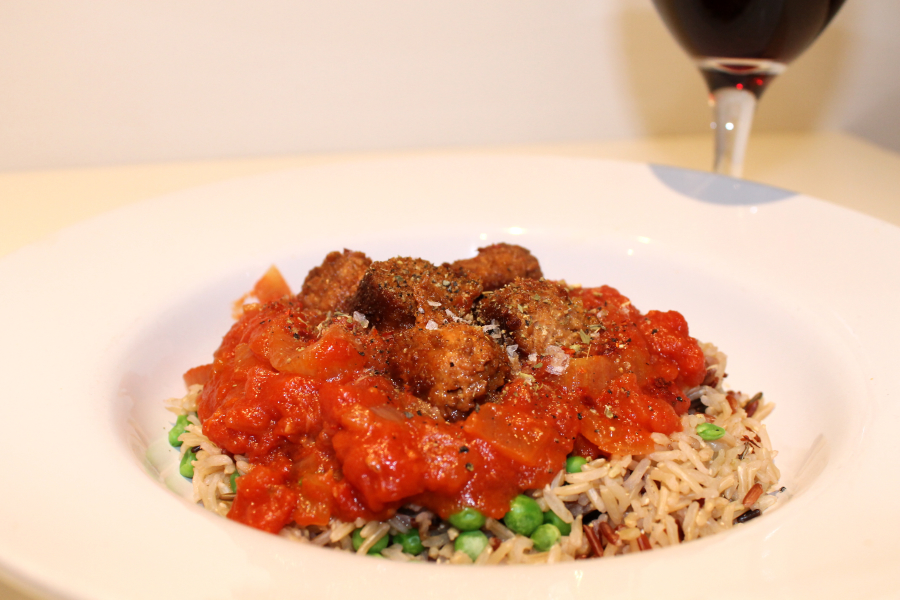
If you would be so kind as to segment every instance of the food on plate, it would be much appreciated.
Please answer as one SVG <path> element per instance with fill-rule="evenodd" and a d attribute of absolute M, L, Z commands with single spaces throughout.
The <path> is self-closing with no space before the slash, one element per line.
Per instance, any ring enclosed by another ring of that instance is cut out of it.
<path fill-rule="evenodd" d="M 209 363 L 186 372 L 187 396 L 167 402 L 178 417 L 169 440 L 182 448 L 181 474 L 192 479 L 197 502 L 229 519 L 303 542 L 394 559 L 483 564 L 551 562 L 646 551 L 714 534 L 754 518 L 777 502 L 779 472 L 763 419 L 774 407 L 762 397 L 725 390 L 725 354 L 691 337 L 684 317 L 676 311 L 642 313 L 612 286 L 584 287 L 546 279 L 536 258 L 521 246 L 497 244 L 480 249 L 475 257 L 438 265 L 420 258 L 397 257 L 377 262 L 355 251 L 331 252 L 307 277 L 296 296 L 273 266 L 235 309 L 236 320 Z"/>

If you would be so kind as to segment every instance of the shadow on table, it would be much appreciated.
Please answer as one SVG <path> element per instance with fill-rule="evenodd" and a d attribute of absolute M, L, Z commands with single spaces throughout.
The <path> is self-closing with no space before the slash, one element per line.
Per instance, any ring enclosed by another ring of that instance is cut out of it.
<path fill-rule="evenodd" d="M 723 205 L 756 205 L 774 202 L 796 195 L 794 192 L 730 177 L 680 168 L 657 165 L 650 165 L 651 171 L 661 182 L 674 191 L 702 202 Z"/>

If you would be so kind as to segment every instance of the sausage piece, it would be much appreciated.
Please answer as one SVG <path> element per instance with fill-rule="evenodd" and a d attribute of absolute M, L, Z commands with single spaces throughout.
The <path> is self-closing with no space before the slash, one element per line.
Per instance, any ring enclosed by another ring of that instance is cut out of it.
<path fill-rule="evenodd" d="M 479 304 L 476 312 L 480 323 L 490 324 L 495 319 L 501 328 L 515 341 L 521 354 L 546 354 L 547 345 L 570 346 L 579 342 L 581 338 L 578 332 L 586 326 L 584 313 L 580 302 L 573 302 L 564 286 L 547 280 L 518 279 L 484 298 Z"/>
<path fill-rule="evenodd" d="M 389 372 L 394 379 L 405 383 L 411 393 L 437 407 L 446 419 L 453 421 L 463 418 L 472 410 L 477 402 L 484 399 L 504 385 L 510 373 L 510 364 L 504 347 L 494 341 L 478 327 L 461 322 L 451 322 L 444 326 L 432 329 L 416 327 L 402 331 L 394 337 L 394 350 L 388 358 Z"/>
<path fill-rule="evenodd" d="M 423 259 L 415 258 L 397 257 L 385 261 L 373 262 L 366 271 L 354 296 L 349 303 L 350 310 L 362 313 L 377 327 L 383 331 L 408 328 L 418 323 L 424 326 L 431 319 L 439 324 L 451 317 L 445 312 L 449 310 L 458 318 L 470 312 L 474 301 L 482 292 L 481 283 L 465 275 L 455 272 L 447 265 L 437 266 Z"/>
<path fill-rule="evenodd" d="M 328 254 L 321 265 L 314 268 L 309 272 L 298 295 L 305 307 L 325 313 L 339 311 L 344 312 L 348 311 L 348 300 L 354 295 L 363 276 L 372 261 L 363 253 L 344 249 L 342 253 L 335 251 Z"/>
<path fill-rule="evenodd" d="M 520 246 L 500 243 L 478 249 L 478 254 L 473 258 L 458 260 L 452 263 L 451 267 L 458 271 L 464 271 L 472 278 L 480 280 L 485 291 L 497 290 L 518 278 L 539 279 L 543 276 L 538 260 L 526 249 Z"/>

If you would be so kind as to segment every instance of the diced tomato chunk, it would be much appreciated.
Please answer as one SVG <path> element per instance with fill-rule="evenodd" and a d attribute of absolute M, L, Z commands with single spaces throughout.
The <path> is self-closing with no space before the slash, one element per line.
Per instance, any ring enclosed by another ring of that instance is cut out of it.
<path fill-rule="evenodd" d="M 411 431 L 402 420 L 406 417 L 390 418 L 390 411 L 398 412 L 389 406 L 382 405 L 379 412 L 358 405 L 343 415 L 341 423 L 345 429 L 337 432 L 332 439 L 337 458 L 341 461 L 344 475 L 362 494 L 368 506 L 377 513 L 387 505 L 424 491 L 424 464 Z"/>
<path fill-rule="evenodd" d="M 646 338 L 652 350 L 662 356 L 673 360 L 678 366 L 681 378 L 687 387 L 693 387 L 702 384 L 706 372 L 705 358 L 696 340 L 688 335 L 688 324 L 682 315 L 675 311 L 662 312 L 658 311 L 649 311 L 645 319 L 638 324 L 639 328 Z"/>
<path fill-rule="evenodd" d="M 329 474 L 311 474 L 302 478 L 298 503 L 292 518 L 300 526 L 318 525 L 323 526 L 327 525 L 331 518 L 333 494 L 333 476 Z"/>
<path fill-rule="evenodd" d="M 600 449 L 614 449 L 616 454 L 624 455 L 629 454 L 645 454 L 653 451 L 654 445 L 649 432 L 623 420 L 616 420 L 589 410 L 584 413 L 581 422 L 581 434 L 589 441 Z"/>
<path fill-rule="evenodd" d="M 258 465 L 245 475 L 236 479 L 238 492 L 231 509 L 227 516 L 231 519 L 275 534 L 291 521 L 299 499 L 297 492 L 283 483 L 283 478 L 275 470 L 263 465 Z"/>
<path fill-rule="evenodd" d="M 261 303 L 267 303 L 275 301 L 286 296 L 291 296 L 291 291 L 286 281 L 276 266 L 271 266 L 267 271 L 255 284 L 252 293 Z"/>
<path fill-rule="evenodd" d="M 501 404 L 488 404 L 483 406 L 479 412 L 473 414 L 466 420 L 465 431 L 492 446 L 495 450 L 509 459 L 529 467 L 535 467 L 551 462 L 554 455 L 560 455 L 565 458 L 567 446 L 563 444 L 564 451 L 559 450 L 561 440 L 554 430 L 532 414 L 521 412 Z"/>
<path fill-rule="evenodd" d="M 183 380 L 187 386 L 196 385 L 206 385 L 211 377 L 213 368 L 213 364 L 207 364 L 189 369 L 183 376 Z"/>

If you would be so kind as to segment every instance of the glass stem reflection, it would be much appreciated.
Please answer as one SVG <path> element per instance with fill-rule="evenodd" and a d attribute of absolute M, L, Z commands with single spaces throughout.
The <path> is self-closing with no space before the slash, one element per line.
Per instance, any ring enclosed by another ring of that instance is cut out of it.
<path fill-rule="evenodd" d="M 741 177 L 743 172 L 743 164 L 757 100 L 755 95 L 748 90 L 731 87 L 724 87 L 711 92 L 710 101 L 714 111 L 715 149 L 714 172 L 735 177 Z"/>

